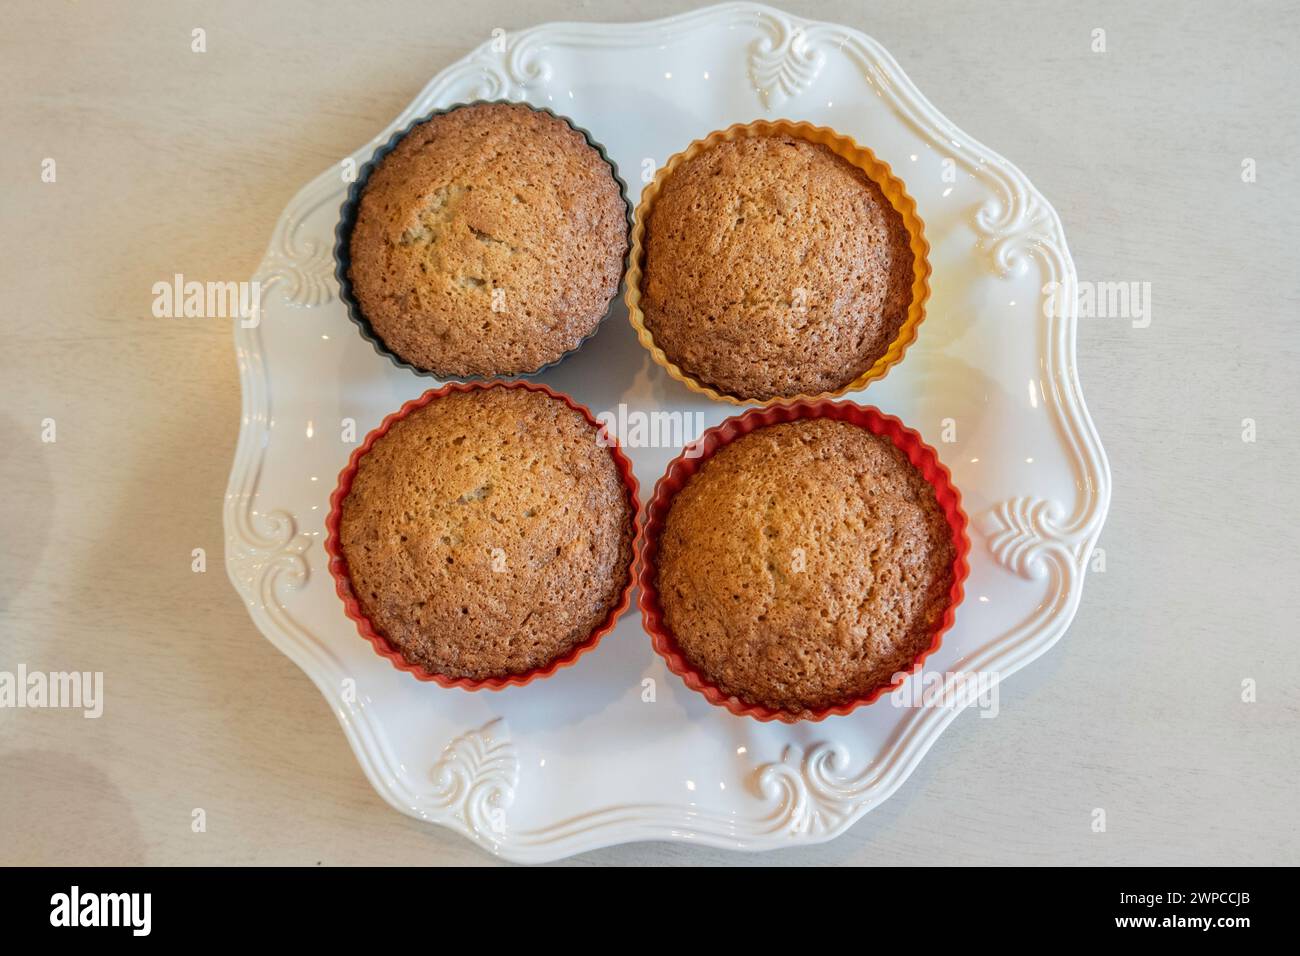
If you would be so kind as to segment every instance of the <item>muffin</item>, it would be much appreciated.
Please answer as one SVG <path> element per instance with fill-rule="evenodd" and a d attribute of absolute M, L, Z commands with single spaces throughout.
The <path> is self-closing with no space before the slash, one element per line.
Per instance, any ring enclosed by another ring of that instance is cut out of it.
<path fill-rule="evenodd" d="M 593 333 L 619 289 L 628 246 L 628 204 L 610 161 L 563 118 L 519 104 L 483 103 L 451 109 L 413 126 L 377 163 L 363 186 L 349 238 L 347 278 L 361 316 L 386 349 L 405 363 L 443 378 L 529 374 L 557 361 Z"/>
<path fill-rule="evenodd" d="M 932 647 L 952 601 L 958 565 L 954 533 L 933 486 L 890 439 L 851 422 L 823 417 L 768 424 L 719 447 L 672 497 L 658 537 L 654 581 L 663 622 L 686 665 L 725 696 L 790 717 L 805 718 L 867 696 L 890 683 Z"/>
<path fill-rule="evenodd" d="M 849 141 L 823 130 L 826 143 L 780 131 L 793 124 L 765 124 L 766 134 L 716 135 L 689 149 L 664 173 L 657 190 L 642 204 L 638 284 L 640 322 L 669 365 L 719 396 L 748 401 L 837 393 L 862 385 L 905 330 L 913 306 L 916 256 L 905 218 L 860 163 L 877 168 L 876 175 L 898 187 L 900 205 L 914 208 L 885 166 Z M 826 144 L 859 158 L 857 165 Z"/>
<path fill-rule="evenodd" d="M 599 630 L 610 626 L 630 590 L 636 505 L 613 448 L 603 446 L 593 422 L 576 407 L 540 388 L 497 385 L 430 394 L 391 424 L 356 461 L 349 488 L 337 503 L 337 552 L 346 564 L 346 581 L 368 625 L 410 665 L 447 680 L 482 681 L 535 672 L 575 652 Z"/>

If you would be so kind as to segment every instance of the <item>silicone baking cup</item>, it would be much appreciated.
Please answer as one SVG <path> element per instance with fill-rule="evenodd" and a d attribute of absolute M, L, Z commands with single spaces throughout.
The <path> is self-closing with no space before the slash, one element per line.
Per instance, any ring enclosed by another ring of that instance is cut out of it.
<path fill-rule="evenodd" d="M 413 121 L 375 150 L 369 161 L 361 167 L 340 208 L 340 218 L 335 230 L 334 260 L 341 301 L 345 304 L 349 318 L 378 354 L 387 358 L 395 365 L 417 375 L 443 381 L 453 378 L 458 381 L 491 381 L 487 376 L 447 376 L 410 364 L 388 348 L 364 314 L 355 296 L 349 275 L 351 235 L 357 219 L 361 198 L 371 175 L 383 159 L 415 128 L 437 116 L 471 106 L 499 104 L 520 106 L 555 117 L 583 136 L 588 145 L 595 149 L 608 166 L 618 186 L 626 209 L 629 233 L 633 223 L 633 209 L 626 184 L 604 146 L 593 138 L 589 131 L 550 109 L 523 102 L 498 99 L 466 102 L 435 110 Z M 587 336 L 574 347 L 555 360 L 533 371 L 503 376 L 510 379 L 530 378 L 551 369 L 576 352 L 595 335 L 612 309 L 607 307 L 606 313 Z M 625 255 L 619 288 L 609 302 L 611 307 L 623 292 L 630 257 L 630 248 Z"/>
<path fill-rule="evenodd" d="M 696 141 L 667 161 L 643 192 L 634 216 L 625 298 L 630 320 L 641 343 L 670 376 L 692 391 L 717 400 L 739 405 L 758 405 L 832 398 L 856 391 L 881 378 L 899 361 L 915 338 L 924 316 L 930 289 L 929 245 L 924 235 L 924 225 L 902 181 L 894 176 L 889 165 L 852 139 L 833 130 L 803 122 L 777 120 L 737 124 Z M 821 144 L 862 170 L 875 182 L 901 217 L 909 235 L 913 261 L 912 301 L 905 321 L 888 349 L 868 370 L 840 389 L 815 395 L 783 396 L 765 400 L 746 399 L 724 393 L 698 380 L 673 362 L 657 344 L 644 322 L 640 288 L 643 266 L 645 225 L 663 184 L 684 161 L 722 142 L 743 138 L 783 135 Z"/>
<path fill-rule="evenodd" d="M 953 624 L 956 611 L 963 598 L 970 546 L 967 534 L 967 518 L 962 509 L 959 492 L 952 483 L 950 473 L 918 433 L 874 407 L 827 400 L 801 400 L 749 410 L 710 429 L 672 462 L 657 484 L 647 508 L 642 534 L 638 581 L 640 588 L 638 604 L 654 650 L 664 659 L 670 671 L 682 678 L 688 687 L 703 694 L 709 702 L 739 716 L 788 723 L 819 721 L 833 715 L 841 716 L 870 703 L 902 685 L 904 678 L 874 688 L 867 694 L 821 710 L 796 713 L 748 703 L 717 688 L 685 660 L 671 631 L 665 623 L 657 586 L 657 545 L 676 494 L 718 449 L 761 427 L 803 419 L 829 418 L 848 422 L 890 439 L 932 486 L 951 530 L 955 554 L 949 604 L 929 646 L 914 660 L 907 674 L 917 673 L 926 659 L 940 647 L 942 636 Z"/>
<path fill-rule="evenodd" d="M 374 628 L 355 595 L 340 539 L 342 506 L 350 491 L 360 462 L 371 449 L 396 423 L 416 410 L 452 393 L 498 388 L 521 389 L 542 393 L 576 411 L 598 432 L 603 428 L 587 408 L 566 395 L 539 384 L 520 380 L 494 380 L 485 382 L 450 383 L 407 402 L 384 419 L 352 454 L 330 498 L 330 509 L 326 522 L 327 537 L 324 547 L 329 558 L 328 569 L 347 615 L 378 654 L 391 662 L 393 666 L 423 681 L 430 681 L 447 688 L 500 690 L 509 686 L 523 686 L 573 664 L 581 657 L 595 648 L 629 606 L 636 575 L 636 556 L 640 549 L 641 524 L 637 483 L 630 463 L 612 434 L 605 432 L 608 448 L 626 489 L 633 516 L 633 559 L 629 564 L 626 583 L 614 608 L 586 640 L 559 658 L 525 673 L 478 680 L 448 677 L 407 661 L 398 648 Z"/>

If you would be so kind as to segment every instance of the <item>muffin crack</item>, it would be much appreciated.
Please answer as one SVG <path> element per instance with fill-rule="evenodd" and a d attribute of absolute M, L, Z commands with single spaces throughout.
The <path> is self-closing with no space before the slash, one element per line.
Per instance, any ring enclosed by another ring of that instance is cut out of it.
<path fill-rule="evenodd" d="M 475 239 L 486 245 L 503 247 L 511 254 L 517 253 L 519 248 L 505 240 L 500 239 L 487 232 L 467 224 L 467 227 Z"/>

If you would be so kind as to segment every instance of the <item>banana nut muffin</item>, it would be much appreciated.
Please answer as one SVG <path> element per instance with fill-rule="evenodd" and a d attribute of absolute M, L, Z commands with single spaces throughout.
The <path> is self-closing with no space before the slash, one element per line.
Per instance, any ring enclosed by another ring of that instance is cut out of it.
<path fill-rule="evenodd" d="M 350 278 L 361 312 L 389 350 L 408 363 L 445 378 L 527 374 L 561 358 L 591 334 L 605 313 L 620 284 L 628 242 L 627 205 L 609 162 L 563 119 L 517 104 L 479 104 L 438 115 L 412 129 L 374 169 L 363 191 L 350 241 Z"/>
<path fill-rule="evenodd" d="M 737 398 L 758 400 L 839 391 L 870 369 L 897 337 L 912 302 L 913 256 L 903 219 L 867 174 L 823 145 L 784 135 L 767 135 L 720 142 L 686 159 L 666 178 L 648 213 L 640 288 L 644 324 L 671 361 L 696 380 Z"/>
<path fill-rule="evenodd" d="M 848 422 L 822 418 L 765 426 L 722 446 L 674 497 L 659 543 L 657 586 L 665 622 L 687 662 L 712 684 L 743 701 L 802 716 L 864 696 L 910 667 L 932 641 L 950 601 L 955 555 L 951 530 L 928 482 L 891 441 Z"/>
<path fill-rule="evenodd" d="M 342 505 L 340 540 L 354 591 L 368 620 L 412 663 L 447 677 L 479 680 L 522 673 L 547 665 L 587 640 L 619 602 L 627 584 L 632 556 L 634 511 L 609 448 L 598 445 L 596 430 L 577 411 L 539 391 L 499 387 L 446 394 L 397 421 L 359 462 L 354 482 Z"/>

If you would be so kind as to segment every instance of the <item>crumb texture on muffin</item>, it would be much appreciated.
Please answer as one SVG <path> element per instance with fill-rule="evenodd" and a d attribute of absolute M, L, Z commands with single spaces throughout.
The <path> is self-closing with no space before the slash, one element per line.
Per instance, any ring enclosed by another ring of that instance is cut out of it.
<path fill-rule="evenodd" d="M 531 373 L 575 348 L 595 329 L 618 290 L 627 248 L 627 206 L 610 166 L 582 135 L 561 119 L 517 104 L 482 104 L 438 115 L 411 130 L 373 171 L 362 194 L 350 243 L 350 277 L 361 311 L 389 350 L 411 364 L 446 378 Z"/>
<path fill-rule="evenodd" d="M 821 144 L 781 135 L 738 138 L 711 146 L 682 162 L 665 180 L 649 212 L 643 244 L 642 308 L 645 325 L 668 358 L 689 376 L 733 397 L 758 400 L 838 391 L 869 370 L 894 341 L 906 319 L 912 298 L 913 257 L 903 219 L 866 173 Z"/>
<path fill-rule="evenodd" d="M 495 388 L 447 394 L 396 422 L 360 461 L 352 487 L 342 505 L 340 540 L 355 594 L 374 628 L 398 647 L 407 661 L 442 675 L 479 680 L 522 673 L 552 662 L 586 640 L 618 603 L 627 583 L 633 543 L 633 511 L 626 488 L 609 449 L 598 444 L 595 429 L 577 412 L 543 393 L 520 389 Z"/>
<path fill-rule="evenodd" d="M 673 498 L 659 544 L 656 579 L 664 620 L 688 663 L 721 690 L 746 702 L 801 715 L 862 697 L 908 668 L 930 644 L 949 603 L 955 555 L 951 531 L 930 484 L 890 441 L 848 422 L 822 418 L 762 427 L 720 448 Z"/>

